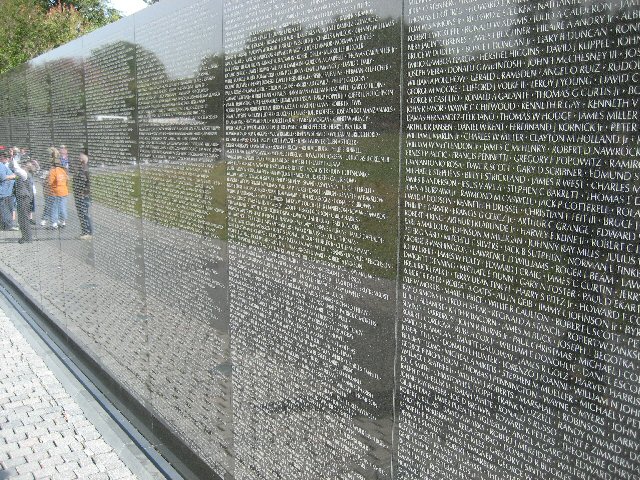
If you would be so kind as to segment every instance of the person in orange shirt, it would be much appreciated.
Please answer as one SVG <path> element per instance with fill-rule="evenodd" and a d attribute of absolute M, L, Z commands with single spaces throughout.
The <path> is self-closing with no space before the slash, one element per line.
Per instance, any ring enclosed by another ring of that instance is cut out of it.
<path fill-rule="evenodd" d="M 67 198 L 69 193 L 68 184 L 68 175 L 66 169 L 62 167 L 60 159 L 59 153 L 56 149 L 52 149 L 52 167 L 50 170 L 48 180 L 49 193 L 51 197 L 51 207 L 50 228 L 54 229 L 60 227 L 66 226 L 67 212 Z"/>

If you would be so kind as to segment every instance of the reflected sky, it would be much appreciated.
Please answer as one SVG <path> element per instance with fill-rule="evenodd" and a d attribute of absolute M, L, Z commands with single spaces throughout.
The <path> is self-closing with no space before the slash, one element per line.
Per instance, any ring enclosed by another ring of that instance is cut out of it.
<path fill-rule="evenodd" d="M 109 2 L 111 6 L 121 12 L 122 16 L 127 16 L 137 12 L 148 6 L 143 0 L 112 0 Z"/>
<path fill-rule="evenodd" d="M 220 16 L 222 0 L 195 0 L 197 1 L 180 2 L 180 8 L 176 8 L 175 2 L 161 2 L 153 5 L 134 15 L 136 27 L 136 43 L 146 50 L 151 52 L 163 63 L 167 75 L 172 79 L 193 77 L 197 72 L 203 59 L 209 55 L 222 54 L 222 45 L 215 27 L 203 30 L 194 30 L 193 18 L 199 18 L 202 22 L 206 17 L 209 24 L 222 28 L 222 20 Z M 185 45 L 189 44 L 189 49 L 176 49 L 176 45 Z M 198 55 L 190 55 L 189 52 L 198 52 Z M 169 16 L 172 22 L 166 21 Z"/>

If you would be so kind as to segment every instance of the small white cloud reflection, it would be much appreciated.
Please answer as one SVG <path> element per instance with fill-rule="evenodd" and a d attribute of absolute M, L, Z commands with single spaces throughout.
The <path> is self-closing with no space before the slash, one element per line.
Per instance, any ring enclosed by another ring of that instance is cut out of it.
<path fill-rule="evenodd" d="M 117 10 L 120 11 L 123 16 L 127 16 L 137 12 L 141 10 L 148 5 L 142 0 L 110 0 L 110 5 Z"/>

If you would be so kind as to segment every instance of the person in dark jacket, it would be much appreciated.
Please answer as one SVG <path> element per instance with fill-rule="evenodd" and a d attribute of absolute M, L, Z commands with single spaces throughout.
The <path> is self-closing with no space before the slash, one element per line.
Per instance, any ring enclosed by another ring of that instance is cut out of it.
<path fill-rule="evenodd" d="M 33 240 L 32 226 L 29 218 L 34 194 L 33 168 L 30 162 L 24 163 L 24 168 L 20 166 L 18 159 L 14 157 L 12 166 L 16 176 L 15 183 L 15 194 L 17 205 L 17 217 L 19 226 L 21 233 L 21 238 L 18 243 L 27 243 Z"/>
<path fill-rule="evenodd" d="M 90 177 L 88 167 L 88 156 L 85 154 L 80 154 L 78 168 L 73 177 L 73 191 L 75 203 L 81 228 L 81 234 L 80 238 L 88 240 L 92 238 L 93 231 L 92 222 L 89 211 L 91 203 Z"/>

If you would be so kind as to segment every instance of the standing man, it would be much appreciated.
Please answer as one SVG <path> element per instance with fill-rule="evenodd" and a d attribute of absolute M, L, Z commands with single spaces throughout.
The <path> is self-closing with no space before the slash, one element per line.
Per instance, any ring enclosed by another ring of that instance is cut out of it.
<path fill-rule="evenodd" d="M 0 154 L 0 218 L 2 229 L 7 230 L 13 230 L 17 232 L 18 228 L 14 223 L 12 216 L 14 198 L 13 194 L 16 175 L 11 171 L 8 165 L 9 159 L 6 152 L 2 151 Z"/>
<path fill-rule="evenodd" d="M 33 183 L 32 166 L 30 162 L 26 162 L 23 170 L 14 156 L 13 163 L 13 169 L 17 177 L 15 181 L 15 193 L 17 204 L 17 214 L 20 230 L 22 235 L 19 241 L 20 244 L 31 242 L 33 238 L 31 224 L 29 220 L 29 215 L 33 198 Z"/>
<path fill-rule="evenodd" d="M 89 210 L 91 205 L 90 190 L 90 177 L 88 167 L 88 156 L 85 154 L 80 154 L 79 159 L 78 171 L 73 175 L 73 190 L 76 207 L 81 228 L 81 239 L 88 240 L 92 238 L 92 222 Z"/>

